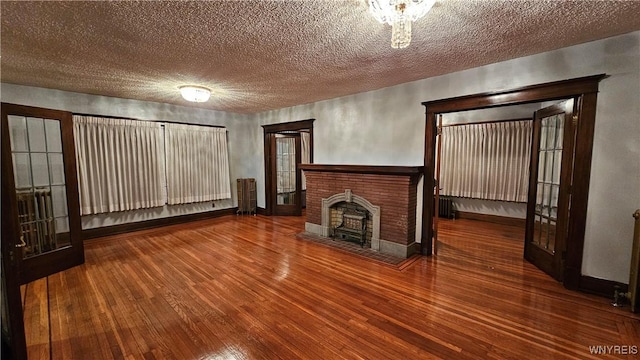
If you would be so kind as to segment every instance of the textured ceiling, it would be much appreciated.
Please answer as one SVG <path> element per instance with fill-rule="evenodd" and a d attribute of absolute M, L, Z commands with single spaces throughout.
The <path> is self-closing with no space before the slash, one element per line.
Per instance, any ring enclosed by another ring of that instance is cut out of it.
<path fill-rule="evenodd" d="M 378 23 L 368 12 L 367 0 L 308 0 L 264 1 L 237 1 L 164 2 L 160 1 L 91 2 L 1 2 L 1 82 L 109 96 L 186 105 L 240 113 L 250 113 L 302 104 L 376 89 L 612 36 L 640 29 L 640 1 L 473 1 L 439 0 L 431 11 L 413 25 L 413 40 L 407 49 L 390 48 L 391 27 Z M 190 104 L 180 98 L 177 86 L 194 83 L 214 89 L 212 99 L 205 104 Z"/>

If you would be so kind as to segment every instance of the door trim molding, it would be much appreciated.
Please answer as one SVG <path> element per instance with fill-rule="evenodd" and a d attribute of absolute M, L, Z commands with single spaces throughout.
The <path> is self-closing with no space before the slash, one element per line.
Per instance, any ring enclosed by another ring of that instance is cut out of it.
<path fill-rule="evenodd" d="M 577 103 L 578 128 L 575 147 L 574 170 L 572 189 L 572 201 L 567 240 L 567 253 L 565 263 L 565 274 L 563 283 L 566 288 L 577 290 L 579 288 L 583 253 L 592 154 L 597 95 L 599 82 L 606 77 L 606 73 L 590 76 L 527 86 L 503 91 L 489 92 L 424 102 L 426 122 L 425 131 L 424 168 L 423 189 L 433 189 L 434 183 L 436 124 L 437 114 L 486 108 L 574 98 Z M 431 255 L 433 250 L 433 208 L 424 204 L 433 204 L 433 191 L 423 191 L 423 224 L 421 244 L 421 254 Z"/>
<path fill-rule="evenodd" d="M 264 161 L 265 197 L 265 206 L 263 214 L 269 216 L 273 215 L 275 203 L 276 199 L 272 195 L 274 186 L 271 175 L 272 168 L 271 159 L 271 154 L 272 140 L 275 136 L 276 133 L 290 131 L 309 130 L 310 136 L 310 158 L 313 163 L 313 122 L 316 120 L 312 118 L 311 119 L 282 123 L 262 125 L 264 133 L 263 137 L 264 141 Z"/>

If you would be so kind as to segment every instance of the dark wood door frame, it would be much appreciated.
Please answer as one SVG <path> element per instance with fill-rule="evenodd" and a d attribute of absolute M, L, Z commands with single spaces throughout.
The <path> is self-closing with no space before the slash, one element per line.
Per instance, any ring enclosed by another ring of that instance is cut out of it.
<path fill-rule="evenodd" d="M 590 178 L 597 96 L 599 82 L 607 76 L 604 74 L 540 84 L 503 91 L 484 93 L 424 102 L 426 116 L 423 193 L 423 215 L 421 247 L 422 254 L 431 255 L 433 250 L 433 207 L 426 205 L 433 204 L 434 193 L 428 190 L 434 188 L 434 176 L 437 115 L 445 113 L 546 101 L 561 100 L 571 98 L 575 99 L 578 119 L 577 137 L 575 145 L 574 172 L 572 180 L 572 196 L 571 211 L 568 222 L 567 249 L 563 284 L 566 288 L 578 290 L 580 282 Z"/>
<path fill-rule="evenodd" d="M 313 163 L 313 123 L 316 119 L 309 119 L 299 121 L 266 125 L 263 125 L 264 137 L 264 151 L 265 177 L 265 209 L 264 214 L 269 216 L 274 214 L 274 210 L 276 202 L 276 198 L 273 194 L 275 185 L 271 175 L 275 168 L 272 159 L 271 153 L 275 143 L 275 135 L 278 133 L 282 133 L 305 130 L 310 133 L 310 158 Z M 301 172 L 298 168 L 296 172 Z"/>

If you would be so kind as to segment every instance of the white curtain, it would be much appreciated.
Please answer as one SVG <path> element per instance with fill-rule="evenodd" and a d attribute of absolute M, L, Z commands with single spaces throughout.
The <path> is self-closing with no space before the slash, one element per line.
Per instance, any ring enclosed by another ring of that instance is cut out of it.
<path fill-rule="evenodd" d="M 441 194 L 448 196 L 519 202 L 527 202 L 532 129 L 532 121 L 520 121 L 498 122 L 443 127 L 442 133 L 441 174 L 440 180 Z"/>
<path fill-rule="evenodd" d="M 308 164 L 311 162 L 310 139 L 310 133 L 306 132 L 301 132 L 301 164 Z M 302 172 L 301 180 L 302 184 L 302 190 L 306 190 L 306 178 L 304 172 Z"/>
<path fill-rule="evenodd" d="M 167 183 L 167 201 L 170 205 L 226 199 L 230 198 L 231 194 L 226 129 L 210 127 L 167 123 L 165 127 L 165 140 Z"/>
<path fill-rule="evenodd" d="M 162 162 L 160 155 L 162 136 L 161 124 L 152 122 L 116 119 L 74 115 L 74 134 L 79 186 L 80 210 L 82 215 L 164 206 L 162 187 L 163 183 Z"/>

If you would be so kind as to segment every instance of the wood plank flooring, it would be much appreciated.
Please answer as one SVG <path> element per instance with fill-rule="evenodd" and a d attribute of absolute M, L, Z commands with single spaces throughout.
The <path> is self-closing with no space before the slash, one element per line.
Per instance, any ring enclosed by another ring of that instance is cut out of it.
<path fill-rule="evenodd" d="M 23 287 L 29 359 L 89 359 L 510 359 L 600 359 L 602 355 L 590 355 L 589 346 L 608 345 L 640 345 L 640 317 L 610 306 L 606 299 L 567 290 L 522 258 L 522 229 L 462 219 L 439 222 L 441 246 L 438 257 L 422 257 L 401 269 L 296 237 L 304 228 L 304 217 L 231 216 L 210 220 L 86 241 L 86 264 Z"/>

